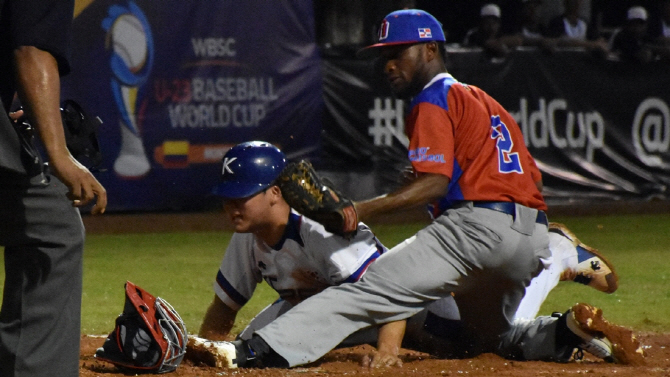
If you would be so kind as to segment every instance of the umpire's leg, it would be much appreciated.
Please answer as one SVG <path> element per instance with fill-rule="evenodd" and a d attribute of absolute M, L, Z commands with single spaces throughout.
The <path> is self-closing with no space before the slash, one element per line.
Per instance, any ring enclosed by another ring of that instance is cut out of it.
<path fill-rule="evenodd" d="M 4 255 L 6 276 L 2 308 L 0 312 L 0 376 L 22 377 L 29 376 L 79 376 L 82 276 L 82 266 L 84 231 L 79 211 L 65 197 L 66 187 L 54 177 L 48 186 L 33 185 L 22 190 L 3 184 L 0 192 L 3 202 L 0 206 L 0 218 L 4 221 L 1 241 L 6 246 Z"/>

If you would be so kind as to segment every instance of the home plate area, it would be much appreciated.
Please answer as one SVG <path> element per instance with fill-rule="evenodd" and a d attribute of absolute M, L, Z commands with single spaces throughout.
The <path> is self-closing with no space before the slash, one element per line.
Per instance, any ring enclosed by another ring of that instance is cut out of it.
<path fill-rule="evenodd" d="M 289 376 L 359 375 L 370 376 L 411 376 L 415 377 L 432 376 L 512 376 L 517 377 L 534 376 L 574 376 L 583 375 L 591 377 L 608 376 L 635 376 L 653 377 L 670 376 L 670 334 L 637 334 L 645 350 L 645 366 L 632 366 L 606 363 L 585 353 L 583 360 L 566 363 L 513 361 L 504 359 L 493 354 L 484 354 L 473 358 L 453 360 L 431 358 L 428 354 L 402 349 L 401 356 L 404 366 L 373 369 L 361 367 L 361 361 L 375 349 L 370 346 L 361 346 L 339 349 L 330 352 L 318 362 L 290 369 L 232 369 L 214 368 L 195 364 L 188 360 L 183 361 L 176 370 L 165 375 L 203 377 L 244 375 L 270 377 Z M 93 336 L 83 336 L 81 342 L 80 377 L 117 377 L 136 375 L 132 373 L 124 373 L 112 365 L 94 358 L 95 351 L 104 341 L 105 337 Z"/>

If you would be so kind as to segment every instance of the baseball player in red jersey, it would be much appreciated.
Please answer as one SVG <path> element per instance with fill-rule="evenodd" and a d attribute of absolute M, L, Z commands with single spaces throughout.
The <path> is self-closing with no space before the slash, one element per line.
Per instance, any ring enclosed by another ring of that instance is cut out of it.
<path fill-rule="evenodd" d="M 602 318 L 602 312 L 586 304 L 578 304 L 558 317 L 540 317 L 513 325 L 513 318 L 529 282 L 551 263 L 548 240 L 546 205 L 531 172 L 536 168 L 517 125 L 507 111 L 481 89 L 459 82 L 446 72 L 443 44 L 445 40 L 440 24 L 433 16 L 421 10 L 402 10 L 388 14 L 383 21 L 378 43 L 363 50 L 381 56 L 384 71 L 394 93 L 401 97 L 412 99 L 406 125 L 410 141 L 409 158 L 419 177 L 410 184 L 390 194 L 355 204 L 360 218 L 422 204 L 434 203 L 438 217 L 415 235 L 378 258 L 357 283 L 331 287 L 309 298 L 254 334 L 250 340 L 230 344 L 237 366 L 293 366 L 314 361 L 336 346 L 351 333 L 366 327 L 410 318 L 432 302 L 452 295 L 458 306 L 462 327 L 459 331 L 460 348 L 465 357 L 487 352 L 521 360 L 569 360 L 575 350 L 580 348 L 606 360 L 628 361 L 642 354 L 631 332 L 617 336 Z M 612 348 L 612 342 L 624 345 Z"/>

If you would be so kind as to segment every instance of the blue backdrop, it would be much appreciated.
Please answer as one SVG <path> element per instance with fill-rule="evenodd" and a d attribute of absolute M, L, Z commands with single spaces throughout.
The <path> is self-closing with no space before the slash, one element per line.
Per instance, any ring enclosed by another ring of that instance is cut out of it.
<path fill-rule="evenodd" d="M 151 1 L 111 1 L 99 0 L 92 3 L 74 19 L 73 70 L 63 81 L 63 99 L 75 99 L 91 114 L 101 117 L 101 146 L 104 157 L 103 170 L 96 175 L 109 192 L 109 211 L 133 210 L 198 209 L 213 201 L 208 194 L 219 178 L 221 157 L 229 147 L 241 141 L 262 140 L 275 144 L 291 157 L 317 156 L 320 148 L 321 76 L 314 32 L 312 2 L 247 0 L 243 2 L 175 0 Z"/>

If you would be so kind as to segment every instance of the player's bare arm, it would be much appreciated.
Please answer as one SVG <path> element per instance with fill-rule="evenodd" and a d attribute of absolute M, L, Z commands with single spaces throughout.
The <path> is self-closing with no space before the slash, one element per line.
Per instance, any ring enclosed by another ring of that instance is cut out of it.
<path fill-rule="evenodd" d="M 60 80 L 57 61 L 50 53 L 31 46 L 22 46 L 14 50 L 15 68 L 19 97 L 29 117 L 35 126 L 47 152 L 53 172 L 69 189 L 68 197 L 72 200 L 75 206 L 83 206 L 97 198 L 96 203 L 91 212 L 95 214 L 104 213 L 107 203 L 107 196 L 106 191 L 89 170 L 78 162 L 67 149 L 60 111 Z"/>
<path fill-rule="evenodd" d="M 207 310 L 198 334 L 199 337 L 212 340 L 225 340 L 232 328 L 236 319 L 237 311 L 233 310 L 215 295 L 213 300 Z"/>
<path fill-rule="evenodd" d="M 444 196 L 447 190 L 450 181 L 449 177 L 439 174 L 431 174 L 427 173 L 421 175 L 409 184 L 391 193 L 370 200 L 354 203 L 360 220 L 366 219 L 381 214 L 427 204 Z"/>
<path fill-rule="evenodd" d="M 391 322 L 381 325 L 379 329 L 377 351 L 364 358 L 362 365 L 372 368 L 377 368 L 387 366 L 402 366 L 402 361 L 398 356 L 402 343 L 406 327 L 406 320 Z"/>

